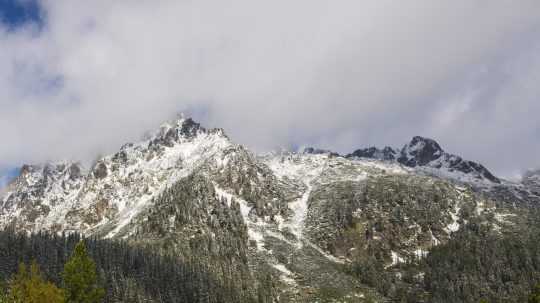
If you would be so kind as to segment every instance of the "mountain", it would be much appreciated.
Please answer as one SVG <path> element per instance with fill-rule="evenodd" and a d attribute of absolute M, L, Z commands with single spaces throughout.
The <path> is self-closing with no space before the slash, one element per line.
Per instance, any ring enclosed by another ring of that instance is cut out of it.
<path fill-rule="evenodd" d="M 382 150 L 374 147 L 359 149 L 346 156 L 348 158 L 369 158 L 390 161 L 395 161 L 407 167 L 416 168 L 438 175 L 443 175 L 448 178 L 459 179 L 467 178 L 466 182 L 483 181 L 494 183 L 501 183 L 501 181 L 482 165 L 472 161 L 465 160 L 458 156 L 445 152 L 435 140 L 418 136 L 414 136 L 411 141 L 400 150 L 394 149 L 390 147 L 386 147 Z"/>
<path fill-rule="evenodd" d="M 531 189 L 525 183 L 515 184 L 497 178 L 481 165 L 447 153 L 433 140 L 416 137 L 399 151 L 391 148 L 358 150 L 344 157 L 330 151 L 308 148 L 301 153 L 279 152 L 257 155 L 233 141 L 220 129 L 206 129 L 188 117 L 168 122 L 139 142 L 124 145 L 117 153 L 103 157 L 87 168 L 75 161 L 23 166 L 17 178 L 6 187 L 0 199 L 0 228 L 29 232 L 75 232 L 94 237 L 125 241 L 131 245 L 146 247 L 186 261 L 208 264 L 209 272 L 218 283 L 231 287 L 245 302 L 299 302 L 332 301 L 355 302 L 396 300 L 414 291 L 416 296 L 436 296 L 429 291 L 423 275 L 438 269 L 427 266 L 432 249 L 450 246 L 457 236 L 481 226 L 497 237 L 527 224 L 534 202 Z M 516 203 L 518 194 L 525 203 Z"/>
<path fill-rule="evenodd" d="M 225 150 L 233 145 L 220 129 L 206 130 L 190 119 L 163 124 L 158 131 L 145 140 L 134 144 L 126 144 L 115 154 L 100 159 L 89 169 L 76 162 L 61 162 L 42 165 L 24 165 L 19 176 L 8 185 L 0 214 L 0 227 L 10 226 L 31 231 L 46 229 L 56 231 L 75 230 L 87 233 L 92 233 L 108 231 L 107 236 L 112 236 L 121 231 L 133 218 L 147 207 L 150 201 L 178 179 L 188 175 L 204 162 L 219 158 Z"/>

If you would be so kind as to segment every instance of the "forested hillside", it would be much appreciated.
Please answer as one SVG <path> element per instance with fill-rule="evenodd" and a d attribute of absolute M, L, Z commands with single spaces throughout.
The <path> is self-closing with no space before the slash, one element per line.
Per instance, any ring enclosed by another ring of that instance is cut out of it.
<path fill-rule="evenodd" d="M 84 239 L 89 254 L 95 261 L 99 277 L 99 283 L 105 288 L 106 294 L 103 302 L 265 302 L 263 291 L 258 293 L 259 297 L 240 297 L 233 287 L 220 284 L 209 275 L 206 266 L 196 260 L 188 262 L 181 262 L 175 257 L 163 256 L 156 252 L 141 248 L 132 247 L 123 242 L 117 241 L 90 239 Z M 62 273 L 64 266 L 75 246 L 82 238 L 77 234 L 59 236 L 42 233 L 29 236 L 18 234 L 8 230 L 0 232 L 0 280 L 6 283 L 16 272 L 21 262 L 29 265 L 34 259 L 39 266 L 45 278 L 57 285 L 62 285 Z M 233 280 L 229 285 L 234 285 Z"/>
<path fill-rule="evenodd" d="M 373 248 L 368 258 L 356 260 L 349 269 L 363 282 L 378 289 L 380 292 L 398 302 L 500 302 L 538 302 L 527 300 L 540 281 L 540 218 L 538 210 L 532 210 L 522 224 L 504 232 L 498 231 L 488 224 L 472 220 L 455 233 L 447 243 L 434 247 L 424 258 L 409 260 L 388 270 L 384 266 L 384 262 L 377 258 L 377 249 Z"/>

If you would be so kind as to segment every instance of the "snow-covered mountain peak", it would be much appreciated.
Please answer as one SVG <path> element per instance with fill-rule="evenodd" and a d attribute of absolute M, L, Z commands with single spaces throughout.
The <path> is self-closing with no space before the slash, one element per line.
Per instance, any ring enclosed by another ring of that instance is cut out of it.
<path fill-rule="evenodd" d="M 13 226 L 30 231 L 45 229 L 54 230 L 76 230 L 80 232 L 90 232 L 99 231 L 113 236 L 122 232 L 138 214 L 150 207 L 153 198 L 157 197 L 163 190 L 194 171 L 212 159 L 217 163 L 223 162 L 225 151 L 234 145 L 221 129 L 207 130 L 189 118 L 182 118 L 164 124 L 156 131 L 139 142 L 124 145 L 117 153 L 106 156 L 98 160 L 87 170 L 78 163 L 66 161 L 39 165 L 26 165 L 21 168 L 20 174 L 5 190 L 0 200 L 0 227 Z"/>
<path fill-rule="evenodd" d="M 147 139 L 151 144 L 159 144 L 167 146 L 171 146 L 177 143 L 189 140 L 199 135 L 210 134 L 214 134 L 220 136 L 227 137 L 222 129 L 212 129 L 208 130 L 203 127 L 192 119 L 182 117 L 178 119 L 167 121 L 160 126 L 158 130 L 148 136 Z"/>
<path fill-rule="evenodd" d="M 471 183 L 477 185 L 499 184 L 500 180 L 492 174 L 489 170 L 479 163 L 463 159 L 459 156 L 445 152 L 435 140 L 418 136 L 416 136 L 409 143 L 404 146 L 397 161 L 409 167 L 421 167 L 422 170 L 438 176 L 456 180 L 466 183 Z"/>
<path fill-rule="evenodd" d="M 32 165 L 24 164 L 19 171 L 19 175 L 10 182 L 5 189 L 4 193 L 8 192 L 13 189 L 21 186 L 36 187 L 45 187 L 53 185 L 57 182 L 61 182 L 65 185 L 71 183 L 77 183 L 83 178 L 87 171 L 80 162 L 68 161 L 59 161 L 42 164 Z"/>
<path fill-rule="evenodd" d="M 435 140 L 419 136 L 416 136 L 400 150 L 389 147 L 381 149 L 374 147 L 359 149 L 346 156 L 348 158 L 364 158 L 395 162 L 408 167 L 416 169 L 419 172 L 465 183 L 469 183 L 482 187 L 500 183 L 500 180 L 496 177 L 486 168 L 480 164 L 472 161 L 464 160 L 459 156 L 445 152 L 443 149 Z"/>
<path fill-rule="evenodd" d="M 444 151 L 440 146 L 435 140 L 418 136 L 415 136 L 411 141 L 402 148 L 400 157 L 398 161 L 405 165 L 411 167 L 419 166 L 423 166 L 433 161 L 439 159 L 443 155 Z"/>

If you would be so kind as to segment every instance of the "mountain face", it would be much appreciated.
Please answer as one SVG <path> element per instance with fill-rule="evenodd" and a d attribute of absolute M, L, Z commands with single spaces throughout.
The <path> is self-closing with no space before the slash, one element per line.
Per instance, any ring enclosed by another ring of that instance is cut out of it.
<path fill-rule="evenodd" d="M 242 297 L 261 302 L 293 302 L 338 301 L 343 302 L 386 301 L 400 296 L 399 287 L 424 284 L 422 271 L 404 282 L 405 264 L 420 264 L 435 247 L 443 246 L 471 224 L 486 226 L 496 235 L 522 223 L 528 208 L 515 197 L 530 201 L 539 183 L 536 175 L 531 175 L 521 184 L 510 184 L 495 177 L 481 165 L 447 153 L 433 140 L 416 137 L 399 151 L 389 147 L 358 150 L 344 157 L 328 151 L 309 148 L 300 153 L 285 152 L 256 155 L 230 140 L 221 129 L 206 129 L 189 118 L 165 123 L 141 142 L 126 144 L 117 153 L 101 158 L 88 169 L 75 161 L 23 166 L 20 175 L 8 185 L 0 199 L 0 228 L 31 232 L 45 231 L 60 232 L 74 231 L 103 238 L 122 239 L 133 245 L 151 247 L 185 260 L 197 259 L 208 265 L 216 279 L 238 290 Z M 383 288 L 371 284 L 372 280 L 389 281 Z M 385 278 L 367 276 L 367 268 Z M 477 192 L 479 183 L 488 194 Z"/>
<path fill-rule="evenodd" d="M 91 168 L 85 168 L 77 163 L 64 162 L 33 166 L 23 166 L 21 173 L 7 188 L 0 214 L 0 226 L 4 228 L 9 226 L 33 232 L 44 229 L 55 231 L 66 231 L 73 230 L 89 233 L 108 232 L 107 236 L 111 237 L 120 232 L 136 216 L 147 207 L 149 201 L 177 180 L 189 174 L 204 162 L 217 159 L 226 148 L 233 145 L 221 130 L 206 130 L 188 119 L 162 125 L 161 129 L 145 140 L 135 144 L 126 144 L 115 154 L 100 159 Z"/>
<path fill-rule="evenodd" d="M 435 140 L 418 136 L 415 137 L 399 151 L 390 147 L 386 147 L 381 150 L 375 147 L 363 149 L 359 149 L 346 156 L 348 158 L 367 158 L 390 161 L 396 161 L 405 166 L 413 168 L 420 168 L 433 173 L 437 175 L 446 174 L 446 177 L 455 179 L 470 178 L 480 181 L 485 181 L 493 183 L 500 183 L 501 181 L 482 165 L 472 161 L 465 160 L 456 155 L 446 153 Z"/>
<path fill-rule="evenodd" d="M 391 161 L 396 160 L 398 152 L 392 148 L 387 146 L 386 148 L 380 149 L 376 147 L 372 147 L 363 149 L 359 149 L 348 155 L 347 154 L 347 158 L 351 158 L 355 157 L 360 158 L 368 158 L 380 160 Z"/>

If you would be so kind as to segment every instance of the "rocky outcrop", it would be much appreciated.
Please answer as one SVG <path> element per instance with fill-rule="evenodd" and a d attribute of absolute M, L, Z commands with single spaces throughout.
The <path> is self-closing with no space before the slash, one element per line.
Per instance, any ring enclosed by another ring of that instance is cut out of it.
<path fill-rule="evenodd" d="M 456 155 L 445 152 L 435 140 L 418 136 L 414 136 L 409 143 L 404 146 L 401 150 L 397 150 L 390 147 L 386 147 L 382 150 L 374 147 L 359 149 L 345 157 L 352 159 L 355 158 L 366 158 L 387 161 L 395 161 L 403 165 L 411 168 L 432 169 L 431 173 L 440 177 L 458 180 L 464 180 L 468 178 L 479 180 L 485 180 L 492 183 L 501 183 L 501 180 L 493 175 L 490 171 L 481 164 L 471 161 L 465 160 Z"/>
<path fill-rule="evenodd" d="M 396 159 L 398 152 L 390 147 L 386 147 L 381 149 L 374 147 L 370 147 L 363 149 L 359 149 L 350 154 L 346 155 L 347 158 L 368 158 L 381 160 L 388 161 L 392 161 Z"/>
<path fill-rule="evenodd" d="M 443 156 L 444 152 L 440 146 L 437 142 L 431 139 L 415 136 L 411 141 L 402 148 L 400 155 L 397 161 L 407 166 L 412 167 L 421 166 L 425 166 L 434 161 L 441 158 Z"/>

